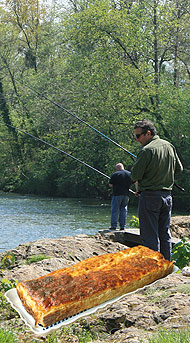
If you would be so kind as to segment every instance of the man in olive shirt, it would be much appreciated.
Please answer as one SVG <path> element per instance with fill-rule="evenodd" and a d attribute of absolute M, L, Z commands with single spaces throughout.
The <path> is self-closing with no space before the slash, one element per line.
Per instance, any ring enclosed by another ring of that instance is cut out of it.
<path fill-rule="evenodd" d="M 152 122 L 146 119 L 137 122 L 134 127 L 135 131 L 136 139 L 142 146 L 142 147 L 133 166 L 131 173 L 131 177 L 138 187 L 137 192 L 139 196 L 139 208 L 138 208 L 140 227 L 140 232 L 143 242 L 143 244 L 151 249 L 161 252 L 166 259 L 170 260 L 172 245 L 171 241 L 170 224 L 172 205 L 171 191 L 174 184 L 174 179 L 175 173 L 182 171 L 183 167 L 175 150 L 174 146 L 167 141 L 160 139 Z"/>

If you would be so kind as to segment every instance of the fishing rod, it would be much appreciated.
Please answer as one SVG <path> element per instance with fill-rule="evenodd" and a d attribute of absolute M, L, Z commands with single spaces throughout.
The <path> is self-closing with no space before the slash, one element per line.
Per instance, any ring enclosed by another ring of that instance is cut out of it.
<path fill-rule="evenodd" d="M 37 140 L 41 142 L 64 154 L 69 157 L 70 157 L 78 162 L 95 171 L 105 177 L 109 179 L 110 179 L 110 177 L 102 172 L 86 163 L 79 159 L 64 151 L 56 147 L 50 143 L 49 143 L 44 140 L 40 139 L 40 138 L 33 135 L 27 132 L 22 130 L 22 129 L 17 128 L 9 124 L 5 123 L 1 121 L 0 122 L 2 124 L 12 128 L 17 131 L 19 131 L 27 135 L 32 138 Z M 134 194 L 136 193 L 133 190 L 129 189 L 130 192 Z"/>
<path fill-rule="evenodd" d="M 77 116 L 70 111 L 59 104 L 55 102 L 49 98 L 45 95 L 36 90 L 29 86 L 18 80 L 21 84 L 28 88 L 35 93 L 39 95 L 39 96 L 44 98 L 55 105 L 56 106 L 60 108 L 64 111 L 71 115 L 79 121 L 81 122 L 93 130 L 97 133 L 102 136 L 106 139 L 110 141 L 117 146 L 123 150 L 127 153 L 129 154 L 133 161 L 136 157 L 135 155 L 130 152 L 122 146 L 104 134 L 88 123 L 86 122 L 82 119 Z"/>
<path fill-rule="evenodd" d="M 135 160 L 137 156 L 132 153 L 113 140 L 86 122 L 77 116 L 75 115 L 70 111 L 65 108 L 59 104 L 50 99 L 46 96 L 38 91 L 29 86 L 18 80 L 20 83 L 31 90 L 35 93 L 39 95 L 39 96 L 44 98 L 55 105 L 56 106 L 60 108 L 71 115 L 84 124 L 102 136 L 106 139 L 110 141 L 117 146 L 129 154 L 133 161 Z M 175 183 L 174 182 L 174 186 L 183 192 L 185 191 L 185 189 Z"/>

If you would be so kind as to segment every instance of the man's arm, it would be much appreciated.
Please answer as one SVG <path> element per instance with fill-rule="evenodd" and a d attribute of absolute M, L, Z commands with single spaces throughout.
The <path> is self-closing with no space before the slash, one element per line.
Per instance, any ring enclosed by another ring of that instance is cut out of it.
<path fill-rule="evenodd" d="M 175 151 L 176 163 L 175 170 L 175 174 L 177 174 L 183 171 L 183 166 L 177 154 L 176 149 Z"/>
<path fill-rule="evenodd" d="M 138 197 L 139 196 L 138 187 L 138 181 L 135 181 L 135 190 L 136 188 L 135 196 Z"/>
<path fill-rule="evenodd" d="M 137 181 L 142 180 L 147 164 L 148 165 L 151 158 L 151 153 L 149 151 L 141 150 L 137 157 L 137 159 L 134 164 L 132 168 L 131 175 L 131 177 L 133 181 Z"/>

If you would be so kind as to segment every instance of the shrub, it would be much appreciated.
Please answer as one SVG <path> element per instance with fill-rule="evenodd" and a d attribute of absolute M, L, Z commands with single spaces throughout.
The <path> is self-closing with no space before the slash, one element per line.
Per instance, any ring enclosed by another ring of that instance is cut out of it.
<path fill-rule="evenodd" d="M 172 250 L 172 260 L 175 261 L 176 261 L 176 265 L 181 269 L 186 266 L 190 265 L 190 242 L 189 244 L 186 237 L 184 238 L 182 238 L 182 240 L 176 244 L 174 246 Z"/>
<path fill-rule="evenodd" d="M 135 216 L 132 216 L 132 220 L 131 218 L 129 225 L 130 224 L 131 227 L 139 228 L 139 218 Z"/>
<path fill-rule="evenodd" d="M 15 264 L 15 257 L 13 253 L 7 253 L 7 254 L 3 256 L 0 262 L 0 267 L 3 268 L 8 268 Z"/>

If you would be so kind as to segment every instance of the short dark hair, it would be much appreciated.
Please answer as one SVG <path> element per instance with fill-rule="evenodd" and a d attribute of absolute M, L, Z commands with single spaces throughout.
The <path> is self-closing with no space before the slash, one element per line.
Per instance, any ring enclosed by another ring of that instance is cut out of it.
<path fill-rule="evenodd" d="M 155 136 L 157 132 L 156 133 L 156 129 L 153 123 L 149 120 L 143 119 L 143 120 L 136 122 L 135 126 L 134 124 L 134 129 L 139 128 L 141 128 L 143 133 L 145 133 L 149 130 L 151 132 L 152 136 Z"/>

